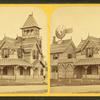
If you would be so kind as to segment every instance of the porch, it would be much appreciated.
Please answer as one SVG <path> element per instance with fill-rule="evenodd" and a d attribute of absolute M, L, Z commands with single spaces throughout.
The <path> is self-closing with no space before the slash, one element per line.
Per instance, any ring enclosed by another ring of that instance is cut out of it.
<path fill-rule="evenodd" d="M 83 78 L 88 79 L 100 79 L 100 58 L 87 58 L 85 59 L 81 59 L 77 60 L 74 64 L 75 68 L 74 69 L 74 78 L 78 78 L 79 79 Z"/>
<path fill-rule="evenodd" d="M 32 65 L 27 62 L 23 61 L 25 60 L 19 59 L 0 59 L 0 80 L 9 80 L 24 79 L 28 79 L 33 78 L 33 70 Z"/>

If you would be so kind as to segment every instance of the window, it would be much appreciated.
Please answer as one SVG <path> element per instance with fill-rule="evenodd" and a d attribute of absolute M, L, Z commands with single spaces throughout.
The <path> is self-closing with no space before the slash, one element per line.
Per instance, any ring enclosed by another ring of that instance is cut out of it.
<path fill-rule="evenodd" d="M 20 46 L 20 48 L 18 48 L 17 52 L 18 58 L 22 58 L 23 56 L 23 50 Z"/>
<path fill-rule="evenodd" d="M 59 55 L 60 54 L 53 54 L 53 59 L 58 59 Z"/>
<path fill-rule="evenodd" d="M 92 67 L 91 66 L 87 68 L 87 74 L 92 74 Z"/>
<path fill-rule="evenodd" d="M 27 30 L 27 32 L 28 34 L 30 30 Z"/>
<path fill-rule="evenodd" d="M 86 57 L 93 57 L 93 48 L 87 48 L 86 51 Z"/>
<path fill-rule="evenodd" d="M 27 75 L 30 75 L 30 70 L 31 70 L 29 66 L 27 69 Z"/>
<path fill-rule="evenodd" d="M 56 66 L 52 66 L 51 71 L 52 72 L 58 72 L 58 67 Z"/>
<path fill-rule="evenodd" d="M 5 67 L 3 69 L 3 75 L 7 75 L 8 73 L 8 69 L 9 68 Z"/>
<path fill-rule="evenodd" d="M 39 57 L 39 52 L 37 50 L 33 50 L 33 59 L 38 59 Z"/>
<path fill-rule="evenodd" d="M 68 54 L 68 59 L 72 58 L 72 54 Z"/>
<path fill-rule="evenodd" d="M 24 75 L 24 68 L 22 67 L 18 68 L 20 69 L 20 75 Z"/>
<path fill-rule="evenodd" d="M 4 58 L 8 58 L 9 56 L 9 49 L 8 48 L 4 48 L 3 50 L 2 48 L 2 57 Z"/>

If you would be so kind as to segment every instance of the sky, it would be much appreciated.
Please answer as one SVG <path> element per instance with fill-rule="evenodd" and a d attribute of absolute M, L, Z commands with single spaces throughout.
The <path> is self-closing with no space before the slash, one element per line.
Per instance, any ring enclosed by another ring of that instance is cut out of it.
<path fill-rule="evenodd" d="M 41 35 L 42 39 L 43 53 L 46 60 L 47 60 L 47 43 L 49 43 L 45 41 L 49 40 L 47 38 L 48 31 L 47 22 L 47 17 L 44 12 L 44 11 L 38 8 L 30 7 L 0 7 L 0 40 L 2 40 L 4 36 L 4 35 L 9 37 L 16 38 L 17 35 L 21 36 L 22 34 L 22 32 L 20 28 L 22 27 L 28 17 L 28 15 L 33 13 L 33 15 L 37 22 L 40 28 L 42 28 L 40 32 L 40 37 Z"/>
<path fill-rule="evenodd" d="M 52 37 L 55 36 L 55 30 L 59 25 L 63 25 L 67 28 L 72 28 L 73 30 L 73 32 L 69 34 L 65 34 L 67 35 L 62 39 L 68 39 L 72 37 L 72 39 L 76 46 L 80 43 L 81 39 L 86 39 L 88 35 L 96 37 L 99 37 L 100 39 L 100 6 L 68 6 L 66 7 L 60 8 L 53 12 L 55 13 L 52 14 L 51 21 L 51 40 L 52 42 Z"/>

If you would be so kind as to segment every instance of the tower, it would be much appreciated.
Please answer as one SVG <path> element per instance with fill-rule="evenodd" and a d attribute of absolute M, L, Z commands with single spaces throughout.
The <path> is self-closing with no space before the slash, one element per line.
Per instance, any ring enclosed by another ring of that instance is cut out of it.
<path fill-rule="evenodd" d="M 22 37 L 25 38 L 29 38 L 34 37 L 39 38 L 39 32 L 40 28 L 39 28 L 37 23 L 34 17 L 33 18 L 33 14 L 30 14 L 27 19 L 22 28 L 21 27 L 22 31 Z"/>

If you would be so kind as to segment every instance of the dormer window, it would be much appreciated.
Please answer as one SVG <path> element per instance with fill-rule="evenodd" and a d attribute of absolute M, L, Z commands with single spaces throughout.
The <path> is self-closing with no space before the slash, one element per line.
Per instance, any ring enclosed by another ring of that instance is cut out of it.
<path fill-rule="evenodd" d="M 93 57 L 93 48 L 87 48 L 86 51 L 86 57 Z"/>
<path fill-rule="evenodd" d="M 68 54 L 68 59 L 71 59 L 72 58 L 72 54 Z"/>
<path fill-rule="evenodd" d="M 53 54 L 53 59 L 58 59 L 59 58 L 59 54 Z"/>
<path fill-rule="evenodd" d="M 3 50 L 2 48 L 2 58 L 8 58 L 10 53 L 8 48 L 4 48 Z"/>

